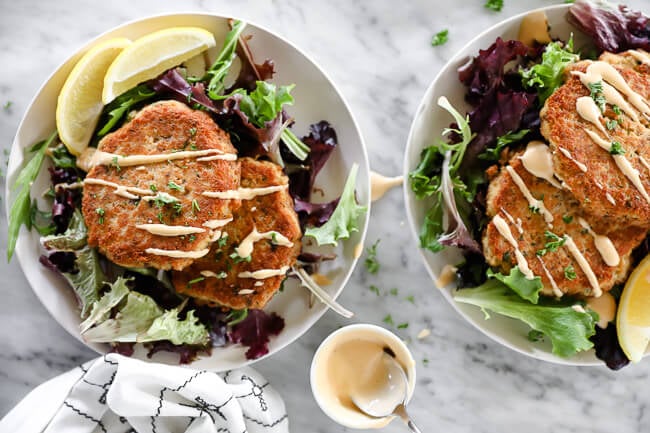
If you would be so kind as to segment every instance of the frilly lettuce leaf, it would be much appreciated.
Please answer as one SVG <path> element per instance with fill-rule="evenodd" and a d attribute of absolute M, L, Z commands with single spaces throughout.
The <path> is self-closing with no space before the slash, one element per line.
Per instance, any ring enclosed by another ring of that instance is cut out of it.
<path fill-rule="evenodd" d="M 138 335 L 146 333 L 156 318 L 163 315 L 163 311 L 152 298 L 134 291 L 130 291 L 127 296 L 126 304 L 116 315 L 114 319 L 108 319 L 89 329 L 83 333 L 83 337 L 86 341 L 93 342 L 136 342 Z"/>
<path fill-rule="evenodd" d="M 120 277 L 110 286 L 110 290 L 104 294 L 99 300 L 93 303 L 91 312 L 84 322 L 80 323 L 80 331 L 82 334 L 96 323 L 104 321 L 109 318 L 110 311 L 121 302 L 123 298 L 129 294 L 129 289 L 126 284 L 128 280 L 124 278 Z"/>
<path fill-rule="evenodd" d="M 144 335 L 140 334 L 137 339 L 138 342 L 145 342 L 161 340 L 168 340 L 177 345 L 183 344 L 198 345 L 207 345 L 209 341 L 207 329 L 200 323 L 195 315 L 193 310 L 188 312 L 184 320 L 178 319 L 178 309 L 173 309 L 167 311 L 162 315 L 155 318 L 152 324 Z"/>
<path fill-rule="evenodd" d="M 63 233 L 43 237 L 41 241 L 44 247 L 49 250 L 66 251 L 76 251 L 82 249 L 87 243 L 87 229 L 80 211 L 76 208 L 71 219 L 67 230 Z"/>
<path fill-rule="evenodd" d="M 79 301 L 81 310 L 81 318 L 87 317 L 93 304 L 98 300 L 100 291 L 104 284 L 105 277 L 98 260 L 98 256 L 96 250 L 87 246 L 75 252 L 75 266 L 78 272 L 61 272 L 72 287 Z"/>
<path fill-rule="evenodd" d="M 532 279 L 528 279 L 521 271 L 519 267 L 515 267 L 510 271 L 509 275 L 504 275 L 500 273 L 494 273 L 490 268 L 487 273 L 488 278 L 495 278 L 503 283 L 516 293 L 522 298 L 534 304 L 537 304 L 539 299 L 539 293 L 542 289 L 543 285 L 539 276 L 536 276 Z"/>
<path fill-rule="evenodd" d="M 339 239 L 345 239 L 349 238 L 352 232 L 358 231 L 357 223 L 360 216 L 366 211 L 366 207 L 357 204 L 355 193 L 355 187 L 358 168 L 358 164 L 355 163 L 351 168 L 338 204 L 328 221 L 320 227 L 310 227 L 306 229 L 305 236 L 313 237 L 319 245 L 337 245 Z"/>
<path fill-rule="evenodd" d="M 565 303 L 553 302 L 535 305 L 517 295 L 508 286 L 498 279 L 490 278 L 483 284 L 475 288 L 458 289 L 454 294 L 455 301 L 480 307 L 489 319 L 489 315 L 486 310 L 522 321 L 527 324 L 533 329 L 542 333 L 549 338 L 552 344 L 552 351 L 555 355 L 566 358 L 570 357 L 578 352 L 592 348 L 593 344 L 589 339 L 595 332 L 595 325 L 598 319 L 597 314 L 592 312 L 583 312 L 575 310 Z"/>

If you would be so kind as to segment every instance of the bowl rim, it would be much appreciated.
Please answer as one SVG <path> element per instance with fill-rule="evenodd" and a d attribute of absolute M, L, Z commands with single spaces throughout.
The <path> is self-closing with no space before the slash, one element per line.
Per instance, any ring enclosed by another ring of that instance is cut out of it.
<path fill-rule="evenodd" d="M 413 146 L 416 122 L 421 111 L 425 108 L 426 102 L 430 97 L 438 81 L 449 72 L 458 61 L 468 56 L 467 52 L 469 48 L 484 39 L 492 32 L 513 23 L 521 21 L 525 16 L 535 12 L 542 12 L 568 10 L 572 4 L 559 4 L 546 6 L 525 11 L 502 20 L 479 33 L 465 44 L 446 62 L 427 87 L 413 114 L 405 149 L 403 164 L 403 173 L 405 181 L 402 187 L 408 223 L 412 238 L 416 243 L 418 253 L 423 264 L 434 285 L 441 293 L 443 297 L 464 320 L 490 339 L 515 352 L 538 360 L 560 365 L 573 366 L 605 366 L 604 362 L 594 356 L 594 360 L 573 360 L 569 358 L 562 358 L 551 353 L 543 352 L 530 352 L 512 344 L 500 335 L 487 330 L 476 321 L 471 318 L 461 309 L 451 294 L 452 289 L 437 286 L 438 277 L 427 261 L 427 251 L 420 247 L 418 230 L 419 222 L 415 222 L 415 216 L 412 211 L 410 204 L 414 203 L 415 199 L 410 189 L 410 183 L 407 178 L 410 171 L 409 156 L 409 151 Z M 650 349 L 646 354 L 650 354 Z M 593 348 L 589 350 L 593 352 Z"/>
<path fill-rule="evenodd" d="M 366 198 L 362 204 L 366 209 L 365 214 L 359 218 L 358 244 L 363 245 L 366 239 L 371 209 L 371 196 L 370 167 L 367 146 L 358 121 L 340 87 L 323 67 L 294 42 L 263 25 L 251 20 L 214 12 L 193 11 L 166 12 L 140 16 L 110 27 L 74 49 L 57 65 L 37 89 L 24 110 L 15 132 L 12 142 L 5 181 L 5 212 L 8 223 L 12 206 L 16 195 L 12 194 L 14 182 L 25 161 L 18 153 L 17 143 L 20 131 L 25 127 L 27 116 L 43 91 L 57 74 L 73 59 L 80 56 L 93 46 L 105 39 L 110 34 L 144 22 L 180 17 L 198 17 L 222 19 L 239 19 L 247 24 L 264 32 L 283 43 L 313 66 L 335 92 L 350 120 L 351 126 L 351 134 L 358 140 L 359 146 L 358 150 L 362 157 L 362 161 L 355 161 L 359 166 L 360 172 L 367 174 L 363 183 L 364 176 L 357 176 L 356 190 L 363 193 L 357 195 Z M 107 353 L 98 349 L 105 346 L 85 342 L 79 333 L 73 333 L 58 320 L 55 307 L 45 302 L 39 291 L 35 290 L 33 279 L 28 272 L 33 265 L 17 246 L 25 234 L 25 228 L 21 225 L 14 254 L 25 277 L 32 291 L 51 316 L 67 333 L 98 354 Z M 267 358 L 284 349 L 310 330 L 329 308 L 324 304 L 320 303 L 311 308 L 312 312 L 300 326 L 296 334 L 257 359 L 243 359 L 235 368 L 249 365 Z M 345 259 L 348 268 L 337 290 L 330 295 L 336 300 L 347 286 L 361 256 L 355 254 Z M 211 355 L 206 357 L 199 357 L 196 361 L 209 359 L 215 356 L 214 350 Z M 211 368 L 217 372 L 220 368 Z"/>

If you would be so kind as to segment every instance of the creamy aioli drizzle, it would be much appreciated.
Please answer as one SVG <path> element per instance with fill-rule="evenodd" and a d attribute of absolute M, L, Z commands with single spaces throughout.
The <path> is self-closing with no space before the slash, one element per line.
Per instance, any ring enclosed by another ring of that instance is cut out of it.
<path fill-rule="evenodd" d="M 265 269 L 254 271 L 248 271 L 240 272 L 238 275 L 239 278 L 243 278 L 264 279 L 270 278 L 276 276 L 281 276 L 286 274 L 289 269 L 289 266 L 283 266 L 279 269 Z"/>
<path fill-rule="evenodd" d="M 238 295 L 247 295 L 255 293 L 255 290 L 249 289 L 242 289 L 238 291 Z"/>
<path fill-rule="evenodd" d="M 204 256 L 209 253 L 209 249 L 206 249 L 194 251 L 170 250 L 167 250 L 155 248 L 147 248 L 144 253 L 175 258 L 191 258 L 196 259 Z"/>
<path fill-rule="evenodd" d="M 563 293 L 559 288 L 557 284 L 552 275 L 546 266 L 541 257 L 536 255 L 536 257 L 540 263 L 546 275 L 550 282 L 552 287 L 553 293 L 556 297 L 562 297 Z"/>
<path fill-rule="evenodd" d="M 518 174 L 509 164 L 506 168 L 511 177 L 529 203 L 529 206 L 537 208 L 544 218 L 545 222 L 552 228 L 553 215 L 546 209 L 542 200 L 538 200 L 532 196 L 531 192 L 526 185 L 523 180 Z"/>
<path fill-rule="evenodd" d="M 600 121 L 601 115 L 600 108 L 596 104 L 594 100 L 589 96 L 584 96 L 578 98 L 576 102 L 576 109 L 579 115 L 585 120 L 593 124 L 599 128 L 604 134 L 608 134 Z"/>
<path fill-rule="evenodd" d="M 68 183 L 59 183 L 55 185 L 54 186 L 54 190 L 58 192 L 58 191 L 68 189 L 78 189 L 83 187 L 84 183 L 83 181 L 78 181 L 80 182 Z"/>
<path fill-rule="evenodd" d="M 635 59 L 644 64 L 649 65 L 650 65 L 650 55 L 646 51 L 640 50 L 636 49 L 638 50 L 630 50 L 627 52 L 635 58 Z"/>
<path fill-rule="evenodd" d="M 516 227 L 519 233 L 519 234 L 523 234 L 524 232 L 521 222 L 521 220 L 515 221 L 511 214 L 506 211 L 505 209 L 501 207 L 500 210 L 507 218 L 510 222 L 510 223 Z"/>
<path fill-rule="evenodd" d="M 647 202 L 650 203 L 650 197 L 641 181 L 639 171 L 632 166 L 629 160 L 626 159 L 624 155 L 612 155 L 612 157 L 619 168 L 628 179 L 637 189 Z M 606 140 L 602 139 L 597 133 L 586 129 L 585 131 L 595 143 L 605 150 L 609 152 L 611 148 L 612 144 Z"/>
<path fill-rule="evenodd" d="M 529 266 L 527 261 L 520 250 L 518 244 L 513 235 L 506 221 L 499 215 L 495 215 L 493 219 L 493 223 L 498 232 L 508 241 L 515 250 L 515 255 L 519 269 L 524 274 L 527 279 L 532 279 L 535 277 Z"/>
<path fill-rule="evenodd" d="M 218 274 L 215 273 L 215 272 L 208 270 L 204 270 L 199 273 L 204 277 L 209 278 L 219 278 Z"/>
<path fill-rule="evenodd" d="M 147 196 L 142 198 L 143 200 L 148 201 L 154 201 L 160 199 L 165 200 L 171 202 L 178 201 L 178 199 L 171 195 L 165 192 L 160 191 L 162 192 L 158 192 L 153 196 Z"/>
<path fill-rule="evenodd" d="M 212 154 L 211 159 L 220 159 L 233 161 L 237 159 L 237 154 L 227 154 L 218 149 L 208 149 L 192 151 L 181 151 L 162 154 L 126 155 L 124 156 L 91 148 L 87 148 L 92 150 L 85 151 L 82 157 L 85 161 L 84 166 L 89 170 L 94 167 L 100 165 L 117 165 L 121 167 L 136 166 L 159 163 L 173 160 L 204 157 Z"/>
<path fill-rule="evenodd" d="M 552 155 L 547 145 L 541 141 L 534 140 L 534 141 L 529 142 L 524 153 L 520 158 L 524 167 L 527 171 L 535 176 L 543 179 L 547 181 L 557 188 L 561 188 L 560 184 L 554 177 L 554 172 L 553 168 Z"/>
<path fill-rule="evenodd" d="M 202 225 L 210 229 L 214 229 L 225 226 L 226 225 L 234 219 L 231 216 L 230 218 L 222 219 L 217 219 L 209 220 L 203 223 Z"/>
<path fill-rule="evenodd" d="M 150 233 L 155 235 L 166 236 L 178 236 L 190 234 L 201 233 L 205 232 L 205 229 L 200 228 L 196 227 L 186 226 L 178 226 L 162 224 L 137 224 L 135 227 L 146 231 Z"/>
<path fill-rule="evenodd" d="M 225 199 L 236 199 L 249 200 L 257 196 L 261 196 L 270 194 L 284 190 L 288 188 L 288 184 L 283 185 L 277 185 L 265 187 L 253 188 L 238 188 L 237 190 L 217 191 L 208 191 L 202 192 L 202 195 L 212 198 Z"/>
<path fill-rule="evenodd" d="M 583 163 L 575 159 L 572 155 L 567 149 L 558 146 L 558 150 L 566 157 L 576 164 L 577 167 L 583 172 L 587 172 L 588 170 L 587 166 Z"/>
<path fill-rule="evenodd" d="M 606 194 L 606 198 L 612 205 L 616 205 L 616 202 L 612 195 L 608 192 Z"/>
<path fill-rule="evenodd" d="M 588 262 L 584 256 L 580 251 L 577 246 L 573 240 L 569 235 L 565 234 L 564 236 L 565 242 L 564 246 L 568 249 L 582 270 L 585 274 L 593 290 L 593 296 L 597 297 L 601 296 L 602 292 L 598 282 L 597 278 Z"/>
<path fill-rule="evenodd" d="M 371 170 L 370 174 L 371 190 L 371 201 L 375 201 L 379 199 L 389 190 L 394 187 L 401 185 L 403 182 L 403 176 L 392 177 L 386 177 Z"/>
<path fill-rule="evenodd" d="M 273 244 L 292 248 L 293 244 L 287 237 L 276 231 L 259 232 L 255 226 L 252 231 L 245 237 L 235 249 L 235 252 L 241 257 L 247 257 L 251 255 L 253 251 L 255 242 L 264 239 L 271 239 Z"/>
<path fill-rule="evenodd" d="M 92 178 L 86 177 L 82 183 L 86 184 L 108 186 L 114 188 L 114 194 L 130 199 L 139 199 L 141 196 L 132 193 L 136 193 L 142 195 L 149 195 L 154 193 L 152 191 L 139 188 L 135 187 L 120 185 L 116 183 L 97 178 Z"/>
<path fill-rule="evenodd" d="M 587 221 L 580 217 L 579 216 L 578 221 L 581 226 L 588 231 L 591 236 L 593 237 L 595 245 L 603 260 L 608 266 L 618 266 L 620 262 L 620 257 L 612 241 L 606 236 L 595 233 L 590 226 Z"/>

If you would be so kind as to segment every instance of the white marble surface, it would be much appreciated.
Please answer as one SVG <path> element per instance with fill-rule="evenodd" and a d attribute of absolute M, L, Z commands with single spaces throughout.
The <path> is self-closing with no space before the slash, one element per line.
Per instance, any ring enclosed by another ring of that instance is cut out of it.
<path fill-rule="evenodd" d="M 209 1 L 113 0 L 100 3 L 80 0 L 1 0 L 0 11 L 0 106 L 12 101 L 8 109 L 0 108 L 0 146 L 8 150 L 24 110 L 40 85 L 56 66 L 87 40 L 122 22 L 151 14 L 176 11 L 211 11 L 252 20 L 292 40 L 326 69 L 349 102 L 368 144 L 371 167 L 387 175 L 400 175 L 403 152 L 412 115 L 426 87 L 446 60 L 476 33 L 490 25 L 526 9 L 561 2 L 545 0 L 526 1 L 506 0 L 504 11 L 497 13 L 483 9 L 483 0 L 413 0 L 397 2 L 388 0 L 269 0 Z M 650 360 L 614 373 L 603 367 L 582 368 L 557 366 L 530 359 L 497 345 L 464 322 L 436 292 L 414 250 L 415 244 L 405 223 L 401 191 L 395 189 L 374 206 L 367 241 L 381 240 L 377 253 L 382 266 L 378 275 L 368 275 L 361 265 L 339 300 L 357 313 L 357 320 L 379 324 L 389 312 L 397 323 L 409 321 L 409 328 L 395 331 L 409 341 L 419 368 L 416 391 L 410 410 L 423 431 L 474 432 L 520 431 L 545 432 L 646 432 L 650 423 Z M 0 266 L 0 417 L 34 386 L 96 355 L 67 334 L 48 314 L 31 291 L 16 261 L 8 265 L 2 258 Z M 330 432 L 347 431 L 330 421 L 316 405 L 309 390 L 308 371 L 312 355 L 325 336 L 347 321 L 328 312 L 313 328 L 289 348 L 255 365 L 285 396 L 293 432 Z M 434 48 L 429 43 L 432 34 L 446 27 L 451 30 L 448 44 Z M 0 233 L 2 248 L 0 257 L 5 258 L 6 218 L 2 211 Z M 414 338 L 423 327 L 433 331 L 424 341 Z M 630 6 L 648 9 L 646 0 L 628 0 Z M 406 428 L 395 421 L 386 431 L 401 432 Z M 381 289 L 379 298 L 368 289 L 372 283 Z M 413 305 L 403 298 L 413 294 L 417 304 Z M 387 293 L 392 287 L 400 289 L 397 297 Z"/>

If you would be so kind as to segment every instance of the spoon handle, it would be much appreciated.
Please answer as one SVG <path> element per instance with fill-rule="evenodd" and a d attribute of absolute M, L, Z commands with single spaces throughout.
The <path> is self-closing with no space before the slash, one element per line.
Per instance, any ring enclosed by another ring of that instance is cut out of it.
<path fill-rule="evenodd" d="M 405 405 L 401 404 L 396 407 L 394 414 L 398 415 L 406 424 L 409 429 L 414 433 L 422 433 L 419 429 L 410 418 L 410 417 L 407 412 L 406 409 Z"/>

